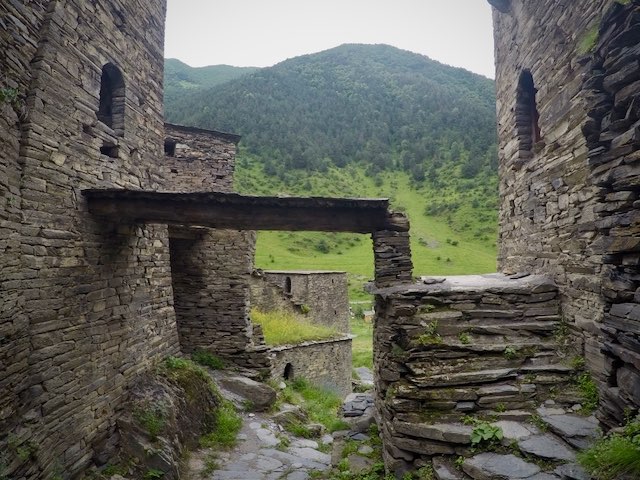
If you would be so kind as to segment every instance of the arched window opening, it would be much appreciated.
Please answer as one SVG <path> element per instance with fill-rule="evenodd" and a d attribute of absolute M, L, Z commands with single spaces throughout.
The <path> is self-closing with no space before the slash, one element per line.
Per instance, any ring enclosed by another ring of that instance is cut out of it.
<path fill-rule="evenodd" d="M 177 141 L 172 139 L 167 138 L 164 142 L 164 151 L 165 155 L 171 157 L 175 157 L 176 151 L 176 147 Z"/>
<path fill-rule="evenodd" d="M 536 102 L 536 90 L 531 72 L 525 69 L 520 76 L 517 93 L 516 116 L 517 133 L 520 143 L 520 150 L 531 151 L 533 147 L 541 138 L 541 134 L 539 124 L 539 114 Z"/>
<path fill-rule="evenodd" d="M 292 284 L 291 279 L 290 277 L 286 277 L 285 282 L 285 293 L 290 294 L 292 293 Z"/>
<path fill-rule="evenodd" d="M 285 366 L 284 370 L 283 377 L 285 380 L 292 380 L 294 377 L 293 366 L 291 363 L 287 363 Z"/>
<path fill-rule="evenodd" d="M 116 135 L 120 136 L 124 135 L 125 90 L 124 80 L 122 74 L 118 68 L 111 63 L 106 63 L 102 69 L 99 105 L 97 116 L 100 121 L 115 131 Z"/>

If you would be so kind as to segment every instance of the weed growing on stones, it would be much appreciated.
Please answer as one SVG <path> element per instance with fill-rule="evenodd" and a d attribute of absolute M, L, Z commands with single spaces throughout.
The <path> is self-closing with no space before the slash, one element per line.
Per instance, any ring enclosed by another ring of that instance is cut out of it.
<path fill-rule="evenodd" d="M 599 394 L 597 385 L 593 380 L 589 372 L 584 372 L 576 377 L 576 383 L 581 394 L 582 400 L 580 414 L 589 415 L 596 410 L 599 400 Z"/>
<path fill-rule="evenodd" d="M 202 350 L 196 350 L 192 355 L 192 360 L 201 365 L 209 367 L 216 370 L 223 369 L 225 365 L 224 361 L 220 358 L 216 356 L 209 352 Z"/>

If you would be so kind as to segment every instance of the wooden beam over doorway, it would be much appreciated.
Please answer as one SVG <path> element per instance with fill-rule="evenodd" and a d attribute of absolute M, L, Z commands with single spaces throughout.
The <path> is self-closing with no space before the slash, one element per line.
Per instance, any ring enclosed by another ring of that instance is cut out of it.
<path fill-rule="evenodd" d="M 87 202 L 89 211 L 94 215 L 106 217 L 113 221 L 129 223 L 155 223 L 200 226 L 222 229 L 253 230 L 318 231 L 368 233 L 384 230 L 406 232 L 410 227 L 405 215 L 396 215 L 389 211 L 389 199 L 332 198 L 318 197 L 270 197 L 248 196 L 231 193 L 210 192 L 176 193 L 118 189 L 90 189 L 81 191 Z"/>

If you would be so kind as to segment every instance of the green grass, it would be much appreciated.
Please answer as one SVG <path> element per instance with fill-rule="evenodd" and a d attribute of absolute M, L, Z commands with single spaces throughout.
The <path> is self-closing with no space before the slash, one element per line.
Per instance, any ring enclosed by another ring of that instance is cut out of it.
<path fill-rule="evenodd" d="M 613 434 L 600 440 L 589 449 L 579 453 L 578 458 L 579 463 L 597 480 L 631 479 L 640 478 L 640 415 L 627 423 L 622 433 Z"/>
<path fill-rule="evenodd" d="M 414 275 L 451 275 L 495 272 L 496 268 L 497 210 L 497 185 L 495 177 L 480 178 L 472 180 L 454 180 L 437 188 L 427 184 L 414 185 L 406 173 L 398 171 L 381 173 L 376 179 L 367 176 L 362 167 L 352 166 L 341 169 L 333 168 L 325 173 L 306 173 L 298 179 L 295 171 L 288 185 L 276 177 L 266 176 L 257 161 L 242 153 L 238 159 L 235 178 L 237 190 L 242 193 L 260 195 L 286 194 L 308 196 L 359 197 L 381 197 L 390 199 L 392 209 L 407 214 L 411 223 L 411 244 L 414 266 Z M 361 290 L 363 283 L 373 278 L 373 253 L 370 235 L 341 233 L 260 231 L 258 235 L 255 263 L 257 267 L 264 269 L 303 269 L 342 270 L 348 273 L 350 300 L 371 298 Z M 434 213 L 427 216 L 426 211 Z"/>
<path fill-rule="evenodd" d="M 230 448 L 236 445 L 237 441 L 237 435 L 242 426 L 242 419 L 236 411 L 233 405 L 227 401 L 223 401 L 222 405 L 218 408 L 215 414 L 215 430 L 211 433 L 204 435 L 200 440 L 201 446 L 208 448 Z"/>
<path fill-rule="evenodd" d="M 225 365 L 223 360 L 209 352 L 202 350 L 196 350 L 191 356 L 193 361 L 201 365 L 209 367 L 213 369 L 223 369 Z"/>
<path fill-rule="evenodd" d="M 251 314 L 251 319 L 253 322 L 261 325 L 264 333 L 265 341 L 268 345 L 274 345 L 297 344 L 305 341 L 320 340 L 336 337 L 338 333 L 335 329 L 323 325 L 313 324 L 302 316 L 298 316 L 288 312 L 280 311 L 276 311 L 264 312 L 257 309 L 252 309 Z"/>
<path fill-rule="evenodd" d="M 352 341 L 352 363 L 354 368 L 365 366 L 373 370 L 373 357 L 372 353 L 373 335 L 373 324 L 360 319 L 352 319 L 350 323 L 351 333 L 357 336 Z"/>
<path fill-rule="evenodd" d="M 289 403 L 299 405 L 308 416 L 310 422 L 323 424 L 330 433 L 348 427 L 338 416 L 338 410 L 342 403 L 341 398 L 336 394 L 326 389 L 315 386 L 304 379 L 299 378 L 287 383 L 286 387 L 280 394 L 283 399 Z M 307 436 L 304 426 L 292 425 L 293 433 L 300 436 Z"/>

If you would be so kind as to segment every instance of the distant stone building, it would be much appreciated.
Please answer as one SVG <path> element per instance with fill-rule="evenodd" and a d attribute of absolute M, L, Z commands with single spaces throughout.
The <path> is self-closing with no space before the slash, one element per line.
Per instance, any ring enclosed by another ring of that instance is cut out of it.
<path fill-rule="evenodd" d="M 347 276 L 345 272 L 333 271 L 305 270 L 287 271 L 264 270 L 266 280 L 279 286 L 291 299 L 295 303 L 304 307 L 311 319 L 316 323 L 332 327 L 341 332 L 349 332 L 349 308 Z"/>
<path fill-rule="evenodd" d="M 252 278 L 251 285 L 251 307 L 266 311 L 283 311 L 304 317 L 312 323 L 327 326 L 336 330 L 335 338 L 322 341 L 311 341 L 293 345 L 270 347 L 271 368 L 272 378 L 289 380 L 304 378 L 317 385 L 330 389 L 344 397 L 351 392 L 352 368 L 352 344 L 349 323 L 349 309 L 347 276 L 345 272 L 323 271 L 266 271 L 256 270 Z"/>

